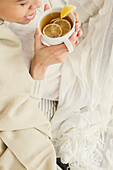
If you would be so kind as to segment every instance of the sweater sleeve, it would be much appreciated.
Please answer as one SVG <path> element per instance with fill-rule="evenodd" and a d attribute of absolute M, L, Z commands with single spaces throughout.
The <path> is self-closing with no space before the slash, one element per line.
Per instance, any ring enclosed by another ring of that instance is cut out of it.
<path fill-rule="evenodd" d="M 33 89 L 34 83 L 34 82 L 25 66 L 24 61 L 22 57 L 22 51 L 20 42 L 16 35 L 11 32 L 7 26 L 3 23 L 0 26 L 0 97 L 0 105 L 1 103 L 0 112 L 0 130 L 3 131 L 7 131 L 20 129 L 24 129 L 34 127 L 42 129 L 43 133 L 47 134 L 51 136 L 50 128 L 50 124 L 49 123 L 34 103 L 33 99 L 31 97 L 31 93 Z M 45 125 L 47 125 L 47 127 L 45 130 Z"/>

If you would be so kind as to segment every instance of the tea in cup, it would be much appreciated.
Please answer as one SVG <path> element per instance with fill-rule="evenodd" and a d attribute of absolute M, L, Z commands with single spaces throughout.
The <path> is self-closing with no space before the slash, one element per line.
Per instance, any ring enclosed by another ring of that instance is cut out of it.
<path fill-rule="evenodd" d="M 65 44 L 68 49 L 70 53 L 71 52 L 73 51 L 73 47 L 70 41 L 69 42 L 69 37 L 72 35 L 75 30 L 75 17 L 73 13 L 71 11 L 67 16 L 62 19 L 61 20 L 60 16 L 62 9 L 62 7 L 58 7 L 56 8 L 52 8 L 44 12 L 40 17 L 38 22 L 38 26 L 41 32 L 42 37 L 41 38 L 42 43 L 48 46 L 53 45 L 57 45 L 62 43 L 66 43 Z"/>

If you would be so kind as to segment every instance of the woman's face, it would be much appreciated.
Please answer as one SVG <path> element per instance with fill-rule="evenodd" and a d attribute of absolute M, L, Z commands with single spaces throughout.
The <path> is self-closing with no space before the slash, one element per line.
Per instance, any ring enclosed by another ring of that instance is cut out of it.
<path fill-rule="evenodd" d="M 14 22 L 22 24 L 26 24 L 30 22 L 35 17 L 36 13 L 36 9 L 41 7 L 42 3 L 41 0 L 0 0 L 0 19 L 10 22 Z"/>

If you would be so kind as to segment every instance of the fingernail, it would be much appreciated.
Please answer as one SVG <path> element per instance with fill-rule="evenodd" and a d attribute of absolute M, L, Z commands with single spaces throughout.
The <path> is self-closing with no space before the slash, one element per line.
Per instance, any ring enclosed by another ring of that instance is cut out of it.
<path fill-rule="evenodd" d="M 45 4 L 46 9 L 48 5 L 49 4 Z"/>
<path fill-rule="evenodd" d="M 80 36 L 80 32 L 79 30 L 77 36 Z"/>
<path fill-rule="evenodd" d="M 75 44 L 78 44 L 79 42 L 79 40 L 77 40 Z"/>
<path fill-rule="evenodd" d="M 38 28 L 36 28 L 36 33 L 39 34 L 40 34 L 40 29 Z"/>
<path fill-rule="evenodd" d="M 78 25 L 76 23 L 75 27 L 75 31 L 79 30 L 78 29 Z"/>
<path fill-rule="evenodd" d="M 83 31 L 80 29 L 78 32 L 77 37 L 78 35 L 78 37 L 83 35 Z"/>
<path fill-rule="evenodd" d="M 79 16 L 79 15 L 76 11 L 75 14 L 78 18 Z"/>
<path fill-rule="evenodd" d="M 46 9 L 50 7 L 49 6 L 47 3 L 45 6 Z"/>

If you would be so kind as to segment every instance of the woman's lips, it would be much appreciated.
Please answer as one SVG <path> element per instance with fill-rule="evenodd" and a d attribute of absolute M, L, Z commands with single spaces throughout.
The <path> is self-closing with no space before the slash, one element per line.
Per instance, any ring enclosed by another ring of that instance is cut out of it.
<path fill-rule="evenodd" d="M 36 9 L 31 15 L 25 16 L 23 17 L 28 20 L 33 20 L 35 18 L 36 14 Z"/>

